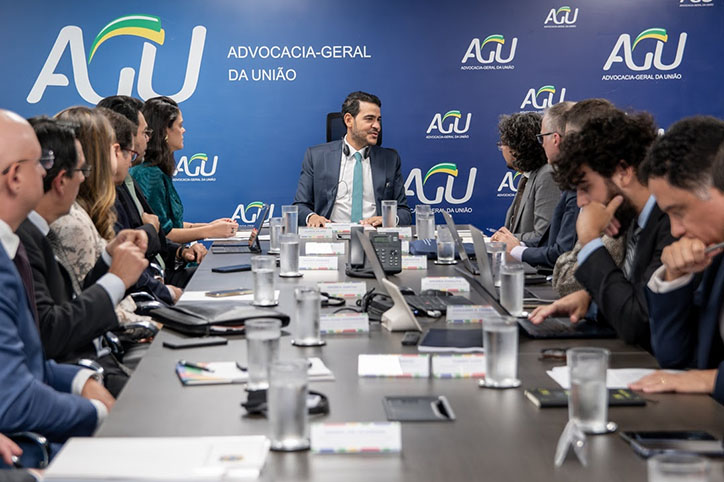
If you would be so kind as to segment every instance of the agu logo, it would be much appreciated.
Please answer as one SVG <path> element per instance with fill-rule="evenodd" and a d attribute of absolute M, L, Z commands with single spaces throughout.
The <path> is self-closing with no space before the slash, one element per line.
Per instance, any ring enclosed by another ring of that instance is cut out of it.
<path fill-rule="evenodd" d="M 654 68 L 661 71 L 669 71 L 675 69 L 681 64 L 687 39 L 687 32 L 682 32 L 679 36 L 673 61 L 667 64 L 663 60 L 665 44 L 670 40 L 666 28 L 650 28 L 643 31 L 637 36 L 632 44 L 630 34 L 621 34 L 618 39 L 603 67 L 603 71 L 608 71 L 615 64 L 623 62 L 630 71 L 645 71 Z M 644 51 L 643 63 L 637 64 L 634 60 L 634 51 L 640 44 L 639 51 Z M 650 52 L 653 43 L 655 46 L 654 51 Z M 670 48 L 668 58 L 671 58 Z"/>
<path fill-rule="evenodd" d="M 536 90 L 533 88 L 529 89 L 520 107 L 521 111 L 529 105 L 535 109 L 542 110 L 540 109 L 545 109 L 555 104 L 565 100 L 566 89 L 561 87 L 557 102 L 555 100 L 556 88 L 552 85 L 545 85 Z M 539 103 L 539 98 L 541 99 Z"/>
<path fill-rule="evenodd" d="M 83 39 L 83 32 L 80 27 L 71 25 L 62 28 L 36 80 L 27 97 L 27 102 L 33 104 L 41 101 L 48 87 L 66 87 L 71 83 L 65 74 L 55 72 L 66 50 L 70 51 L 73 78 L 77 92 L 88 103 L 95 104 L 103 98 L 92 87 L 89 76 L 88 67 L 97 55 L 102 55 L 102 45 L 113 38 L 121 36 L 130 36 L 145 39 L 138 71 L 137 92 L 143 100 L 160 95 L 152 87 L 153 72 L 157 49 L 156 45 L 164 46 L 166 36 L 159 17 L 144 15 L 130 15 L 115 19 L 102 28 L 93 40 L 87 59 Z M 165 94 L 180 103 L 190 98 L 196 90 L 204 48 L 206 33 L 206 27 L 197 26 L 193 28 L 185 76 L 180 90 L 174 94 Z M 136 71 L 133 67 L 123 67 L 120 72 L 116 95 L 132 95 Z"/>
<path fill-rule="evenodd" d="M 254 201 L 244 206 L 244 204 L 239 204 L 231 217 L 235 221 L 240 219 L 246 224 L 254 224 L 256 221 L 260 211 L 263 206 L 263 203 L 259 201 Z M 267 218 L 263 221 L 267 222 L 273 215 L 275 205 L 271 203 Z"/>
<path fill-rule="evenodd" d="M 464 135 L 469 131 L 472 114 L 467 112 L 463 126 L 461 123 L 463 116 L 459 110 L 450 110 L 444 114 L 438 113 L 435 114 L 426 132 L 427 134 L 426 138 L 430 139 L 451 138 L 469 138 L 469 135 Z M 437 130 L 437 135 L 432 132 Z"/>
<path fill-rule="evenodd" d="M 497 189 L 497 197 L 513 197 L 517 192 L 517 187 L 520 180 L 521 173 L 519 172 L 507 171 Z"/>
<path fill-rule="evenodd" d="M 454 183 L 459 174 L 456 163 L 438 163 L 428 170 L 423 178 L 422 171 L 418 168 L 412 169 L 405 182 L 406 196 L 414 195 L 423 203 L 433 205 L 440 204 L 444 199 L 447 203 L 455 205 L 466 203 L 472 196 L 477 172 L 477 168 L 474 167 L 470 169 L 465 193 L 463 197 L 459 198 L 455 198 L 453 194 Z M 434 197 L 431 199 L 426 196 L 423 187 L 433 175 L 436 179 L 442 177 L 435 174 L 446 174 L 445 180 L 445 186 L 437 186 Z M 411 188 L 414 182 L 414 189 Z"/>
<path fill-rule="evenodd" d="M 507 46 L 509 50 L 505 56 L 506 41 L 503 35 L 499 34 L 488 35 L 482 42 L 479 38 L 473 38 L 464 56 L 460 62 L 465 65 L 469 59 L 474 59 L 483 66 L 496 63 L 501 65 L 497 67 L 492 66 L 489 68 L 503 68 L 502 64 L 508 64 L 514 60 L 518 40 L 516 36 L 512 39 Z"/>
<path fill-rule="evenodd" d="M 714 6 L 713 0 L 679 0 L 679 7 L 710 7 Z"/>
<path fill-rule="evenodd" d="M 576 28 L 575 24 L 578 16 L 578 7 L 572 10 L 570 6 L 562 6 L 557 9 L 552 8 L 549 12 L 544 22 L 544 28 Z"/>
<path fill-rule="evenodd" d="M 218 156 L 214 156 L 210 163 L 206 153 L 196 153 L 189 158 L 186 156 L 182 156 L 177 163 L 175 181 L 214 181 L 217 179 L 214 176 L 217 168 Z"/>

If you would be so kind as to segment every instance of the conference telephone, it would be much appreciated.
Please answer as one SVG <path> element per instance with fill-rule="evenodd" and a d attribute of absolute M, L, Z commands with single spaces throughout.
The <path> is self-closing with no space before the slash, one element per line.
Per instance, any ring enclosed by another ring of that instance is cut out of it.
<path fill-rule="evenodd" d="M 385 274 L 396 274 L 402 271 L 402 251 L 401 242 L 397 233 L 374 233 L 370 235 L 370 241 L 376 253 Z M 349 257 L 349 263 L 346 270 L 346 275 L 354 277 L 366 277 L 373 278 L 374 274 L 370 264 L 366 257 L 360 242 L 354 232 L 359 232 L 364 235 L 364 226 L 352 226 L 351 231 Z"/>

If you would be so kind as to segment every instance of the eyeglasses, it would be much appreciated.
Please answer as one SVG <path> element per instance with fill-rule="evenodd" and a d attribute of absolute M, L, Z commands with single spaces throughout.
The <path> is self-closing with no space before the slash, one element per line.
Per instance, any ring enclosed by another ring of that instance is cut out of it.
<path fill-rule="evenodd" d="M 126 151 L 131 153 L 131 162 L 135 162 L 139 155 L 139 153 L 132 149 L 128 149 L 122 148 L 123 151 Z"/>
<path fill-rule="evenodd" d="M 143 132 L 146 137 L 150 139 L 150 138 L 153 133 L 153 129 L 149 128 L 146 128 Z"/>
<path fill-rule="evenodd" d="M 54 154 L 52 150 L 43 150 L 41 157 L 37 161 L 46 171 L 53 167 L 55 158 Z M 28 159 L 23 159 L 12 163 L 3 170 L 0 174 L 5 176 L 9 171 L 13 164 L 17 164 L 28 161 Z"/>
<path fill-rule="evenodd" d="M 558 133 L 554 131 L 551 132 L 539 134 L 536 134 L 536 138 L 538 142 L 538 143 L 542 145 L 544 141 L 544 137 L 550 135 Z"/>
<path fill-rule="evenodd" d="M 83 173 L 84 177 L 88 177 L 92 170 L 92 166 L 86 163 L 87 164 L 85 164 L 79 168 L 74 168 L 70 169 L 70 172 L 74 172 L 79 171 Z"/>

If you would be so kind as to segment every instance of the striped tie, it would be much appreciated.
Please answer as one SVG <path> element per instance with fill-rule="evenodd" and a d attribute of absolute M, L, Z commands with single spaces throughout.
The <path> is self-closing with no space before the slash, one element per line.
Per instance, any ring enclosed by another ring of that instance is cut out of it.
<path fill-rule="evenodd" d="M 636 248 L 642 229 L 634 220 L 634 223 L 627 234 L 628 239 L 626 245 L 626 250 L 623 269 L 623 272 L 627 280 L 631 280 L 632 271 Z"/>
<path fill-rule="evenodd" d="M 354 155 L 355 161 L 353 177 L 352 196 L 351 219 L 351 223 L 357 223 L 362 220 L 363 183 L 362 162 L 362 158 L 360 152 L 355 152 Z"/>

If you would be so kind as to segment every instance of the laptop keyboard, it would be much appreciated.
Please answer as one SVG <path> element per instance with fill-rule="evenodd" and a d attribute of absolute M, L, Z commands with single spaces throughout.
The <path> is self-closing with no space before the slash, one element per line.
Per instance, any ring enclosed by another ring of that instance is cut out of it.
<path fill-rule="evenodd" d="M 472 305 L 473 303 L 467 298 L 460 296 L 436 296 L 414 295 L 405 295 L 404 298 L 411 307 L 419 311 L 438 311 L 445 313 L 448 305 Z"/>

